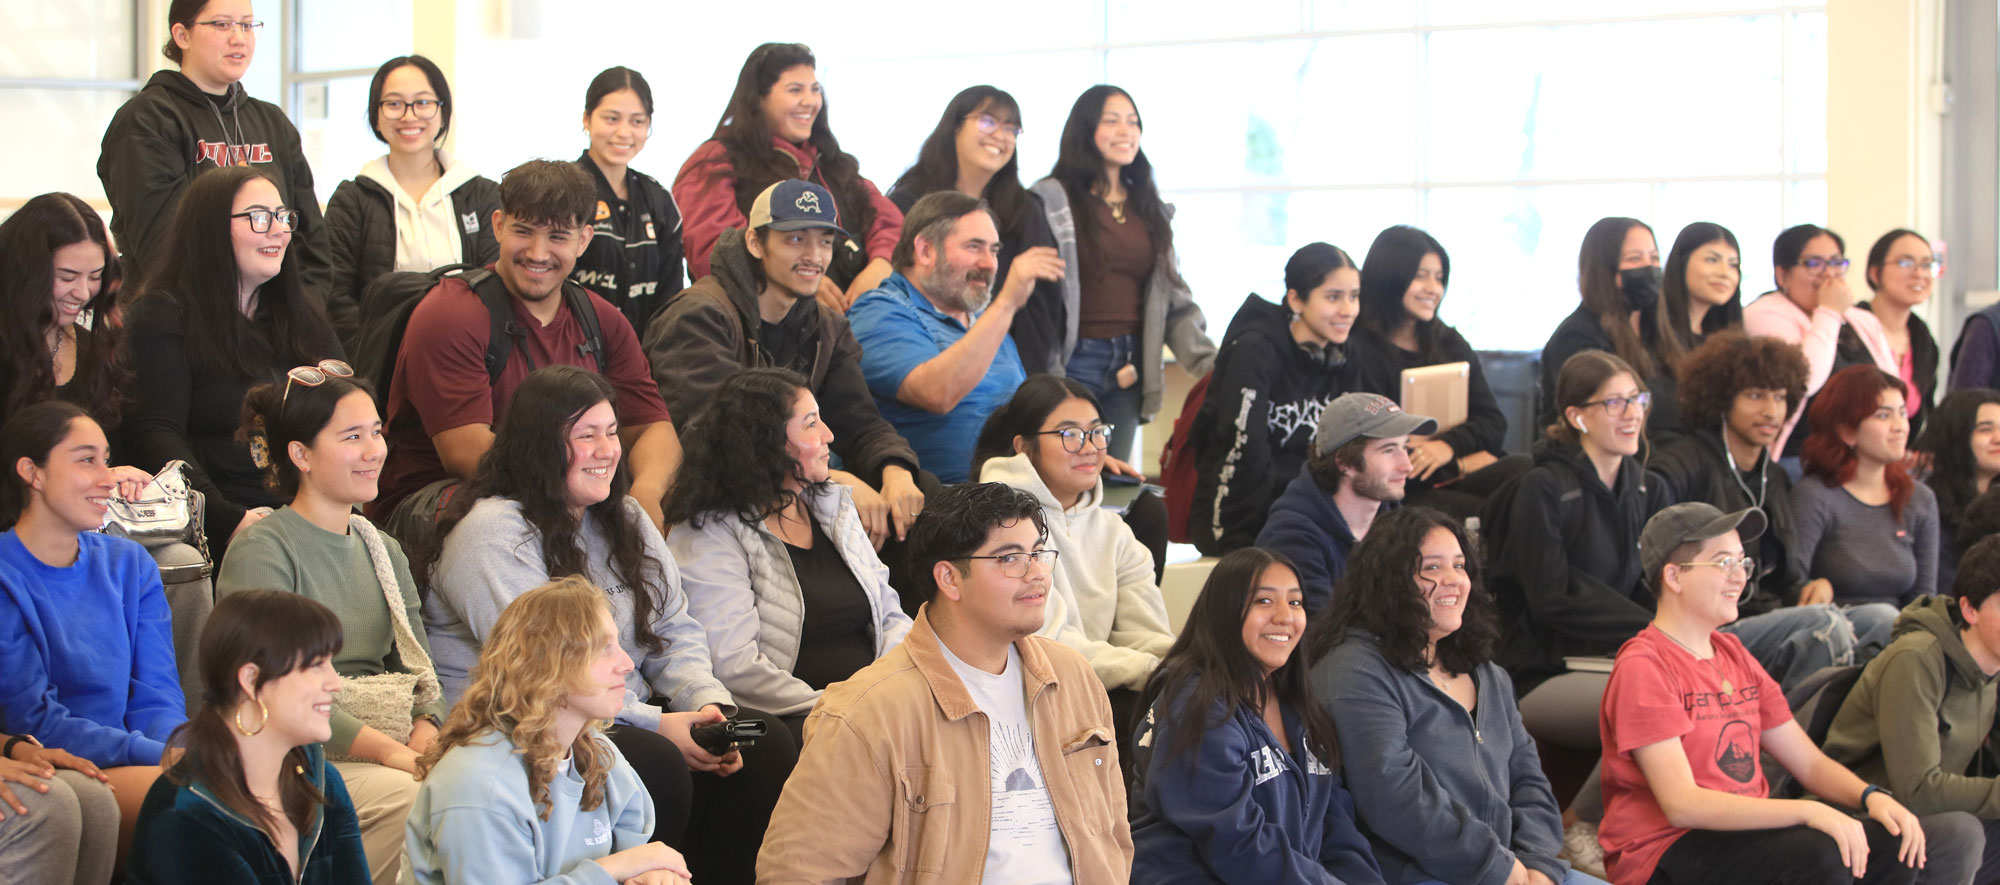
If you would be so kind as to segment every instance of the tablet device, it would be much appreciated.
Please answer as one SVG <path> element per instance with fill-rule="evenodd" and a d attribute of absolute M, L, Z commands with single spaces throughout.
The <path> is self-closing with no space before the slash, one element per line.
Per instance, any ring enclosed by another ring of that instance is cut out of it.
<path fill-rule="evenodd" d="M 1435 419 L 1440 433 L 1462 423 L 1467 419 L 1469 392 L 1469 363 L 1464 361 L 1407 369 L 1402 372 L 1400 405 L 1405 412 Z"/>

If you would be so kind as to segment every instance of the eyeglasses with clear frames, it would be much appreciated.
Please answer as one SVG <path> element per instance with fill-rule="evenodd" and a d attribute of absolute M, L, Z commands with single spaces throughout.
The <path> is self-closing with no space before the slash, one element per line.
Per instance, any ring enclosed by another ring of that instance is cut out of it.
<path fill-rule="evenodd" d="M 1100 424 L 1087 429 L 1071 427 L 1059 430 L 1038 432 L 1037 435 L 1054 435 L 1060 438 L 1064 449 L 1073 454 L 1082 453 L 1087 438 L 1096 450 L 1103 451 L 1108 448 L 1108 441 L 1114 429 L 1112 424 Z"/>
<path fill-rule="evenodd" d="M 441 102 L 435 99 L 417 99 L 413 101 L 405 101 L 401 99 L 384 99 L 377 104 L 383 116 L 393 119 L 401 119 L 408 113 L 413 113 L 418 120 L 428 120 L 436 117 L 441 107 Z"/>
<path fill-rule="evenodd" d="M 265 22 L 253 20 L 233 21 L 222 19 L 194 22 L 195 25 L 208 27 L 222 33 L 226 34 L 233 28 L 237 29 L 246 36 L 250 36 L 263 27 Z"/>
<path fill-rule="evenodd" d="M 1030 552 L 1018 552 L 986 556 L 967 556 L 962 558 L 969 560 L 994 560 L 1003 575 L 1013 578 L 1023 578 L 1028 575 L 1031 562 L 1039 563 L 1052 570 L 1059 558 L 1060 551 L 1053 549 L 1042 549 Z"/>
<path fill-rule="evenodd" d="M 1722 569 L 1725 576 L 1734 571 L 1740 573 L 1746 580 L 1755 574 L 1755 558 L 1747 555 L 1742 557 L 1726 556 L 1714 561 L 1701 561 L 1679 562 L 1674 564 L 1681 567 L 1698 566 L 1710 566 Z"/>
<path fill-rule="evenodd" d="M 1631 397 L 1613 396 L 1601 400 L 1584 403 L 1583 407 L 1596 406 L 1602 406 L 1608 415 L 1615 417 L 1623 416 L 1627 410 L 1628 406 L 1635 405 L 1643 412 L 1650 407 L 1651 397 L 1650 392 L 1641 392 Z"/>
<path fill-rule="evenodd" d="M 1002 124 L 999 119 L 989 114 L 980 114 L 975 117 L 975 123 L 980 132 L 989 134 L 999 130 L 1004 131 L 1014 138 L 1018 138 L 1024 130 L 1019 124 Z"/>
<path fill-rule="evenodd" d="M 285 225 L 288 230 L 296 230 L 300 212 L 290 209 L 272 210 L 259 208 L 244 212 L 232 214 L 231 218 L 247 218 L 253 233 L 268 233 L 271 229 L 274 220 Z"/>

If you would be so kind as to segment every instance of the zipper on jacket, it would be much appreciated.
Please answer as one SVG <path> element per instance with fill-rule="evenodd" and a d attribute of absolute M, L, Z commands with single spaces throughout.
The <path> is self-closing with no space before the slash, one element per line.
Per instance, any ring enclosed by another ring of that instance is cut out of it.
<path fill-rule="evenodd" d="M 302 882 L 304 873 L 323 829 L 325 816 L 323 808 L 315 810 L 315 823 L 314 830 L 299 858 L 298 867 L 292 880 L 295 885 Z M 193 794 L 214 807 L 226 816 L 243 824 L 263 835 L 282 861 L 282 850 L 270 833 L 250 823 L 231 809 L 197 789 L 190 789 Z"/>

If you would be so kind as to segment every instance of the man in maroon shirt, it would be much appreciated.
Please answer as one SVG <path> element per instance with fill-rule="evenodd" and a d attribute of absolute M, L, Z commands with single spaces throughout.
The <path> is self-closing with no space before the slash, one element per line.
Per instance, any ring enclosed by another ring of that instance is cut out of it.
<path fill-rule="evenodd" d="M 415 512 L 436 505 L 438 491 L 452 481 L 469 480 L 494 439 L 494 429 L 517 385 L 536 367 L 566 363 L 602 372 L 614 385 L 621 438 L 634 475 L 632 495 L 662 529 L 661 502 L 682 456 L 677 436 L 634 331 L 620 311 L 596 295 L 580 290 L 565 298 L 564 285 L 591 236 L 596 199 L 592 181 L 573 163 L 535 160 L 507 172 L 500 185 L 501 208 L 491 218 L 500 254 L 483 286 L 504 286 L 514 313 L 509 328 L 516 336 L 496 380 L 484 363 L 494 323 L 485 303 L 465 279 L 449 276 L 423 297 L 408 319 L 387 397 L 387 435 L 390 447 L 381 482 L 381 494 L 369 507 L 370 518 L 392 529 L 406 519 L 435 514 Z M 588 333 L 568 305 L 574 301 L 594 307 L 603 347 L 602 366 L 590 347 Z"/>

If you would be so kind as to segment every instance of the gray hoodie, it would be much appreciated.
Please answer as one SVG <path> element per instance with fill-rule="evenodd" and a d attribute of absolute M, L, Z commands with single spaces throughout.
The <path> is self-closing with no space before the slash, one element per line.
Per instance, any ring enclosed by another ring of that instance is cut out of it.
<path fill-rule="evenodd" d="M 1313 666 L 1314 693 L 1336 721 L 1343 770 L 1357 806 L 1359 820 L 1388 883 L 1434 879 L 1469 885 L 1504 885 L 1515 860 L 1562 883 L 1567 865 L 1556 858 L 1562 847 L 1561 814 L 1532 741 L 1522 724 L 1511 681 L 1503 669 L 1488 661 L 1474 671 L 1478 702 L 1471 713 L 1430 681 L 1427 675 L 1390 666 L 1372 633 L 1351 629 L 1336 647 Z"/>

